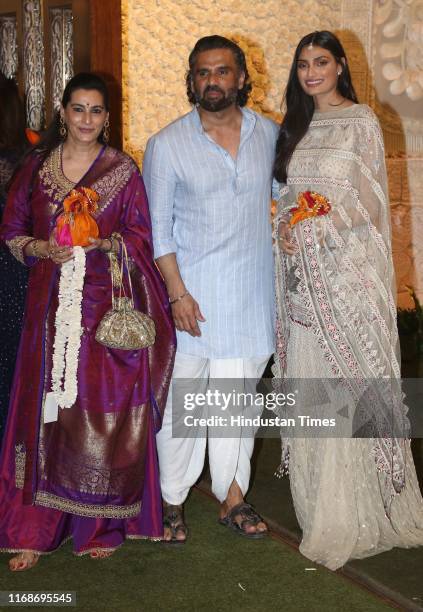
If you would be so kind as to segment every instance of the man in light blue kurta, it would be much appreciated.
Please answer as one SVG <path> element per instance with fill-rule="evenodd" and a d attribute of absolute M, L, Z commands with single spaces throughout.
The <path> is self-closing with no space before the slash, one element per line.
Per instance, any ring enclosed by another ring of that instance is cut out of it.
<path fill-rule="evenodd" d="M 273 158 L 278 128 L 273 122 L 244 107 L 250 88 L 243 52 L 233 43 L 216 35 L 199 40 L 191 55 L 188 92 L 191 101 L 197 102 L 192 111 L 170 124 L 149 140 L 144 159 L 143 173 L 151 209 L 155 257 L 167 285 L 177 332 L 177 350 L 174 377 L 198 379 L 197 392 L 204 391 L 208 378 L 246 379 L 244 389 L 252 391 L 274 349 L 274 300 L 270 211 Z M 222 504 L 221 522 L 250 537 L 262 536 L 267 526 L 243 500 L 249 481 L 253 438 L 240 435 L 236 438 L 209 438 L 209 457 L 213 491 Z M 206 436 L 180 438 L 172 437 L 172 398 L 170 396 L 158 440 L 162 492 L 165 504 L 166 539 L 183 540 L 187 537 L 180 510 L 190 488 L 196 481 L 203 468 L 206 444 Z M 166 514 L 166 506 L 173 511 L 173 523 Z"/>

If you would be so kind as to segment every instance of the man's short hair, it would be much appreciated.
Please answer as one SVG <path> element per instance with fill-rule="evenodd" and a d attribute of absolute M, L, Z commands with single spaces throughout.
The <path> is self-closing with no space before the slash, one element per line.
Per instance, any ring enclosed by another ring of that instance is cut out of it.
<path fill-rule="evenodd" d="M 242 49 L 236 43 L 229 39 L 219 35 L 211 35 L 199 39 L 196 43 L 189 56 L 189 69 L 186 76 L 187 95 L 190 103 L 194 105 L 196 101 L 195 95 L 192 91 L 193 70 L 199 53 L 206 51 L 217 49 L 230 49 L 234 56 L 237 65 L 240 72 L 244 72 L 245 76 L 243 88 L 238 90 L 237 99 L 237 104 L 242 107 L 246 105 L 249 94 L 252 89 L 247 68 L 245 55 Z"/>

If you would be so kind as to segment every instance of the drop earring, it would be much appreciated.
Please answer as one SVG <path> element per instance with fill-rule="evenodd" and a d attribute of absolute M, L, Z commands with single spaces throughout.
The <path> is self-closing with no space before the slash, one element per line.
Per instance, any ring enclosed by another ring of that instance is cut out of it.
<path fill-rule="evenodd" d="M 107 144 L 109 140 L 110 134 L 109 127 L 110 129 L 110 124 L 109 119 L 106 119 L 106 120 L 103 127 L 103 134 L 102 134 L 104 142 Z"/>
<path fill-rule="evenodd" d="M 59 133 L 63 140 L 66 138 L 67 134 L 67 129 L 66 125 L 62 116 L 60 116 L 60 126 Z"/>

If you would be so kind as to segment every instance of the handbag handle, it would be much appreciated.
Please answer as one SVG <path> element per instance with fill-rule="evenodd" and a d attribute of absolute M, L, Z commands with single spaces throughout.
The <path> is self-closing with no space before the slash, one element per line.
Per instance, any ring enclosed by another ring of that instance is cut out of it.
<path fill-rule="evenodd" d="M 125 243 L 122 236 L 118 233 L 114 232 L 111 236 L 112 240 L 114 238 L 120 242 L 122 253 L 120 267 L 117 261 L 117 254 L 110 252 L 108 255 L 110 262 L 110 268 L 112 284 L 112 308 L 115 309 L 116 301 L 115 293 L 113 287 L 119 287 L 119 301 L 122 297 L 127 297 L 124 286 L 123 280 L 124 268 L 124 264 L 126 265 L 130 295 L 130 303 L 132 308 L 134 308 L 133 292 L 127 251 Z"/>

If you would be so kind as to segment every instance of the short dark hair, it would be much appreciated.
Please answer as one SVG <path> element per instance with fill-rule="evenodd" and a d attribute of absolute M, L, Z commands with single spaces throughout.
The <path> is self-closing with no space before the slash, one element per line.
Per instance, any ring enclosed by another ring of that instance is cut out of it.
<path fill-rule="evenodd" d="M 237 104 L 242 107 L 246 105 L 250 93 L 252 89 L 244 52 L 236 43 L 229 39 L 219 35 L 212 35 L 201 38 L 197 41 L 189 56 L 189 68 L 186 77 L 186 83 L 188 100 L 192 104 L 196 104 L 196 98 L 191 88 L 193 76 L 193 69 L 197 60 L 198 55 L 202 52 L 217 49 L 230 49 L 234 56 L 237 65 L 240 72 L 244 72 L 245 76 L 244 84 L 242 88 L 238 90 L 237 99 Z"/>

